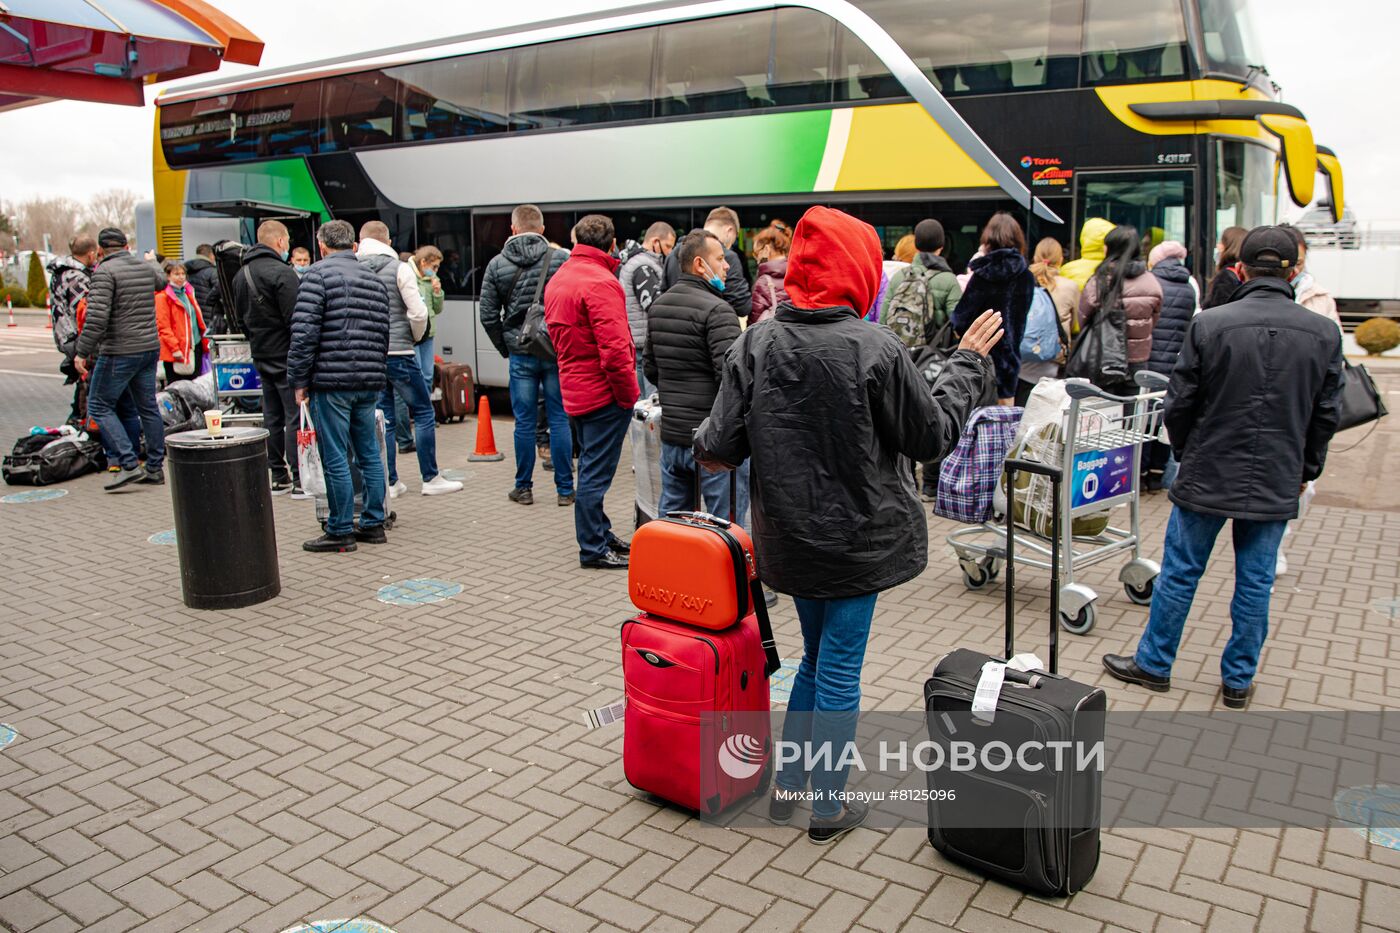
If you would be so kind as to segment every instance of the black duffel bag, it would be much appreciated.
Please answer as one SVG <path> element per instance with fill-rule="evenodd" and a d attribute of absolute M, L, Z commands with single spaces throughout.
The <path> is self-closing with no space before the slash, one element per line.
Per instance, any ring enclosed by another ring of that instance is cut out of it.
<path fill-rule="evenodd" d="M 85 439 L 69 436 L 56 438 L 51 435 L 26 435 L 17 442 L 11 454 L 4 457 L 0 469 L 0 473 L 7 484 L 41 486 L 59 483 L 87 474 L 107 469 L 106 458 L 100 443 L 92 438 Z"/>

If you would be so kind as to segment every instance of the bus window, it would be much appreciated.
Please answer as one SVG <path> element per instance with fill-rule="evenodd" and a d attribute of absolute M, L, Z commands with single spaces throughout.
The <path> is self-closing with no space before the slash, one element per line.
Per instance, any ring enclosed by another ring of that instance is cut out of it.
<path fill-rule="evenodd" d="M 908 97 L 908 92 L 864 42 L 841 25 L 837 30 L 835 54 L 835 68 L 834 96 L 836 101 L 856 101 Z"/>
<path fill-rule="evenodd" d="M 1142 0 L 1128 5 L 1117 0 L 1087 0 L 1084 39 L 1084 79 L 1086 84 L 1127 82 L 1186 76 L 1186 36 L 1180 0 Z"/>
<path fill-rule="evenodd" d="M 1227 227 L 1236 225 L 1251 229 L 1256 226 L 1275 223 L 1277 218 L 1277 196 L 1273 188 L 1276 157 L 1272 150 L 1261 145 L 1229 140 L 1216 140 L 1216 238 Z"/>
<path fill-rule="evenodd" d="M 1081 226 L 1088 217 L 1103 217 L 1115 224 L 1129 224 L 1136 228 L 1143 239 L 1143 254 L 1164 240 L 1175 240 L 1189 247 L 1193 242 L 1194 172 L 1186 171 L 1120 172 L 1082 172 L 1077 179 L 1079 204 L 1076 215 Z M 1200 257 L 1190 257 L 1189 265 L 1198 269 Z"/>
<path fill-rule="evenodd" d="M 501 252 L 503 246 L 510 235 L 510 210 L 505 210 L 498 213 L 474 212 L 472 218 L 473 245 L 474 249 L 471 275 L 475 283 L 472 287 L 473 297 L 479 293 L 479 283 L 490 260 Z M 571 249 L 570 231 L 578 218 L 573 211 L 544 211 L 546 239 L 566 250 Z"/>
<path fill-rule="evenodd" d="M 1077 85 L 1082 0 L 1055 0 L 1029 4 L 1021 0 L 854 0 L 894 38 L 945 96 L 994 93 L 1025 89 L 1067 88 Z M 859 42 L 844 41 L 838 72 L 845 96 L 839 99 L 862 99 L 850 85 L 854 76 L 871 89 L 859 88 L 869 97 L 901 96 L 906 92 L 890 87 L 888 73 Z"/>
<path fill-rule="evenodd" d="M 320 112 L 320 81 L 260 89 L 240 94 L 189 101 L 160 108 L 161 142 L 167 162 L 172 167 L 213 162 L 310 154 L 314 152 L 315 134 Z"/>
<path fill-rule="evenodd" d="M 652 116 L 651 79 L 656 29 L 639 29 L 520 48 L 513 55 L 509 106 L 512 130 L 645 119 Z"/>
<path fill-rule="evenodd" d="M 506 108 L 507 52 L 472 55 L 414 64 L 385 70 L 385 74 L 401 83 L 402 138 L 408 141 L 464 137 L 504 131 L 507 127 Z"/>
<path fill-rule="evenodd" d="M 1199 0 L 1206 58 L 1212 71 L 1221 71 L 1243 77 L 1261 66 L 1263 61 L 1247 0 Z"/>
<path fill-rule="evenodd" d="M 831 74 L 830 57 L 833 43 L 834 21 L 827 16 L 803 9 L 781 8 L 775 12 L 773 37 L 768 68 L 768 101 L 779 106 L 786 106 L 825 103 L 831 100 Z"/>
<path fill-rule="evenodd" d="M 475 298 L 477 293 L 477 277 L 470 263 L 471 257 L 469 214 L 464 210 L 451 211 L 421 212 L 417 214 L 416 246 L 434 245 L 441 251 L 444 258 L 439 271 L 439 276 L 446 296 L 456 298 Z"/>
<path fill-rule="evenodd" d="M 320 152 L 338 151 L 393 142 L 397 83 L 381 71 L 370 71 L 328 78 L 323 82 L 322 109 L 326 116 L 319 147 Z"/>
<path fill-rule="evenodd" d="M 750 109 L 759 105 L 751 91 L 758 76 L 765 74 L 771 30 L 771 13 L 761 12 L 669 25 L 661 31 L 657 91 L 659 117 Z"/>

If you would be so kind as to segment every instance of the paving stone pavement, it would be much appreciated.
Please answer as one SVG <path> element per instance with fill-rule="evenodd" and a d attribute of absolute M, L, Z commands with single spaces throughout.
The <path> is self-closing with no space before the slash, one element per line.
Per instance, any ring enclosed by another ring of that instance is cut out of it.
<path fill-rule="evenodd" d="M 1400 931 L 1400 855 L 1343 828 L 1270 830 L 1108 830 L 1094 881 L 1069 900 L 1026 896 L 942 861 L 919 830 L 857 830 L 832 847 L 812 847 L 798 828 L 710 826 L 647 800 L 623 780 L 620 727 L 587 730 L 581 713 L 619 699 L 618 624 L 630 612 L 621 575 L 578 569 L 570 511 L 544 495 L 529 509 L 511 503 L 510 422 L 495 423 L 505 463 L 468 463 L 475 423 L 440 429 L 441 465 L 465 470 L 465 493 L 428 500 L 411 477 L 389 545 L 331 557 L 303 553 L 297 545 L 315 532 L 311 502 L 276 501 L 283 595 L 245 611 L 195 612 L 182 607 L 176 549 L 146 541 L 174 524 L 165 487 L 104 495 L 98 476 L 72 482 L 64 499 L 0 507 L 0 718 L 20 734 L 0 755 L 0 926 L 12 931 L 280 931 L 323 918 L 369 917 L 401 933 L 447 930 L 1251 930 Z M 1400 513 L 1317 507 L 1289 547 L 1294 572 L 1280 582 L 1255 708 L 1377 709 L 1392 706 L 1400 678 L 1395 621 L 1371 606 L 1400 592 Z M 952 525 L 930 518 L 932 561 L 923 576 L 881 597 L 863 676 L 865 708 L 916 709 L 932 660 L 955 645 L 999 648 L 1001 592 L 969 593 L 941 541 Z M 1112 709 L 1212 709 L 1231 584 L 1224 551 L 1204 582 L 1168 695 L 1105 684 L 1098 656 L 1131 647 L 1146 617 L 1115 584 L 1116 563 L 1086 575 L 1101 594 L 1099 626 L 1087 636 L 1062 638 L 1062 670 L 1108 688 Z M 383 584 L 421 576 L 462 583 L 460 595 L 435 605 L 391 606 L 375 599 Z M 1024 648 L 1039 644 L 1048 607 L 1044 579 L 1024 571 L 1018 596 Z M 632 484 L 626 455 L 607 504 L 619 527 L 630 527 Z M 1160 495 L 1147 500 L 1148 556 L 1158 556 L 1167 503 Z M 800 640 L 790 600 L 775 615 L 784 655 L 796 656 Z M 0 376 L 7 408 L 18 384 Z"/>

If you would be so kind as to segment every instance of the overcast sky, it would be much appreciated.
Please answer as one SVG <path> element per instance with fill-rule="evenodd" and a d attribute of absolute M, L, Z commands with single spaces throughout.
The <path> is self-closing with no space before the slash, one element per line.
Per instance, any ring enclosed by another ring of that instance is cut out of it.
<path fill-rule="evenodd" d="M 1395 53 L 1391 4 L 1373 0 L 1338 0 L 1322 4 L 1307 0 L 1254 0 L 1254 11 L 1268 68 L 1284 90 L 1283 99 L 1305 112 L 1319 142 L 1335 150 L 1344 164 L 1347 200 L 1360 220 L 1400 220 L 1400 192 L 1394 163 L 1400 140 L 1392 102 L 1400 82 L 1400 56 Z M 0 114 L 0 196 L 14 202 L 35 195 L 67 195 L 80 199 L 112 186 L 129 187 L 150 198 L 153 107 L 135 108 L 63 102 Z M 400 6 L 384 0 L 341 0 L 304 4 L 288 17 L 286 5 L 265 0 L 216 0 L 217 5 L 266 41 L 262 67 L 273 67 L 621 5 L 593 0 L 538 0 L 517 4 L 474 2 Z M 220 74 L 235 75 L 252 69 L 228 65 Z"/>

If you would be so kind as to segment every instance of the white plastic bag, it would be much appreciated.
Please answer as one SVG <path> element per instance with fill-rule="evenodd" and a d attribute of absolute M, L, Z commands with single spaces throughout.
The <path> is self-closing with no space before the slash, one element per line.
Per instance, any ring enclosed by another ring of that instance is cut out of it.
<path fill-rule="evenodd" d="M 300 405 L 300 423 L 297 435 L 297 450 L 300 484 L 305 492 L 314 496 L 326 496 L 327 490 L 317 443 L 315 430 L 310 417 L 307 403 L 303 401 Z"/>

